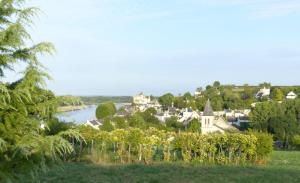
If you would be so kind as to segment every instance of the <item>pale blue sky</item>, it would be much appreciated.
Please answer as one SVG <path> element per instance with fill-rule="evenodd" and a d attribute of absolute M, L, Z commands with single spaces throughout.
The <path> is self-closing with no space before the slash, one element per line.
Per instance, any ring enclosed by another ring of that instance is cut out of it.
<path fill-rule="evenodd" d="M 47 40 L 52 41 L 57 49 L 57 54 L 53 57 L 41 59 L 49 69 L 54 81 L 49 82 L 49 87 L 59 94 L 88 95 L 132 95 L 140 91 L 150 94 L 159 95 L 166 92 L 181 93 L 185 91 L 192 91 L 199 86 L 204 86 L 218 79 L 223 83 L 243 84 L 244 83 L 255 84 L 266 81 L 282 85 L 293 85 L 300 84 L 300 0 L 294 0 L 83 0 L 31 0 L 30 4 L 41 8 L 44 13 L 36 20 L 35 26 L 31 31 L 34 35 L 34 41 Z"/>

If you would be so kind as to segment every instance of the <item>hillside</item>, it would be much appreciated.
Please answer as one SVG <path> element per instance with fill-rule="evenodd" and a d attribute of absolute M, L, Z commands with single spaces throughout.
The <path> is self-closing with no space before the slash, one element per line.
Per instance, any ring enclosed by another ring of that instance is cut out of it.
<path fill-rule="evenodd" d="M 128 96 L 80 96 L 81 100 L 84 104 L 89 105 L 103 103 L 109 101 L 111 101 L 115 103 L 131 103 L 132 101 L 132 97 Z"/>

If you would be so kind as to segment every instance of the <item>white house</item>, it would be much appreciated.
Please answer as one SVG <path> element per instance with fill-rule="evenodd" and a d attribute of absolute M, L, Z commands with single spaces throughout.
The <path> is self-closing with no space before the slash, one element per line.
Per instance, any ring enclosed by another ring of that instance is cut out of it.
<path fill-rule="evenodd" d="M 97 120 L 87 120 L 87 122 L 83 125 L 88 126 L 89 126 L 95 129 L 99 130 L 100 128 L 101 125 L 102 127 L 102 122 Z"/>
<path fill-rule="evenodd" d="M 288 93 L 286 97 L 286 99 L 292 99 L 293 100 L 297 98 L 297 95 L 292 91 Z"/>
<path fill-rule="evenodd" d="M 141 91 L 141 93 L 133 97 L 133 103 L 137 105 L 146 105 L 150 103 L 151 101 L 151 100 L 150 96 L 145 96 Z"/>
<path fill-rule="evenodd" d="M 202 89 L 198 88 L 200 89 L 197 89 L 194 93 L 195 98 L 203 97 L 202 96 Z"/>
<path fill-rule="evenodd" d="M 232 129 L 236 129 L 225 121 L 222 117 L 215 117 L 214 113 L 209 100 L 208 100 L 205 107 L 203 114 L 203 115 L 201 118 L 201 133 L 204 134 L 213 133 L 218 132 L 223 133 L 227 130 Z"/>
<path fill-rule="evenodd" d="M 157 118 L 162 122 L 167 122 L 165 121 L 173 116 L 171 115 L 170 115 L 169 111 L 165 111 L 165 112 L 160 113 L 154 116 Z"/>
<path fill-rule="evenodd" d="M 270 95 L 270 91 L 272 91 L 268 88 L 264 87 L 265 88 L 260 89 L 256 95 L 256 99 L 257 98 L 263 99 L 261 98 L 266 97 Z"/>
<path fill-rule="evenodd" d="M 188 123 L 190 120 L 195 119 L 200 119 L 200 115 L 195 111 L 194 111 L 191 109 L 187 108 L 179 114 L 179 119 L 178 121 L 182 123 Z"/>
<path fill-rule="evenodd" d="M 162 107 L 160 103 L 159 104 L 158 100 L 154 99 L 156 100 L 149 101 L 151 102 L 147 105 L 149 106 L 147 107 L 154 108 L 158 111 L 160 111 Z"/>

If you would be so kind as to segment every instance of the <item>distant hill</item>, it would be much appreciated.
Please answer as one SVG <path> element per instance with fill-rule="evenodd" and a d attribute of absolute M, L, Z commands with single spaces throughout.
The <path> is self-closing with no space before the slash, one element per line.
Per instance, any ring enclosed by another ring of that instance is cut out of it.
<path fill-rule="evenodd" d="M 132 98 L 131 96 L 80 96 L 82 102 L 87 105 L 97 104 L 109 101 L 111 101 L 115 103 L 131 103 L 133 99 Z"/>

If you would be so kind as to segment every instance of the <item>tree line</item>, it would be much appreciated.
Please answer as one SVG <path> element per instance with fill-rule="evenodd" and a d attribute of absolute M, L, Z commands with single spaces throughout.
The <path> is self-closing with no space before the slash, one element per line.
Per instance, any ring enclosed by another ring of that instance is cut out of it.
<path fill-rule="evenodd" d="M 221 85 L 220 81 L 215 81 L 212 85 L 208 85 L 205 89 L 201 88 L 201 87 L 197 89 L 197 92 L 202 93 L 198 96 L 194 96 L 189 92 L 187 92 L 182 95 L 176 96 L 171 93 L 167 93 L 158 98 L 159 102 L 163 105 L 164 109 L 166 110 L 173 106 L 180 109 L 185 108 L 191 108 L 195 110 L 203 111 L 207 99 L 210 99 L 212 107 L 216 111 L 221 111 L 225 109 L 241 110 L 242 109 L 250 109 L 253 103 L 271 100 L 274 101 L 282 101 L 286 100 L 285 97 L 290 91 L 294 91 L 296 94 L 300 95 L 300 87 L 294 86 L 285 86 L 287 87 L 279 86 L 271 86 L 271 84 L 266 82 L 258 85 L 259 86 L 250 86 L 246 84 L 242 86 L 228 85 Z M 271 90 L 270 96 L 265 97 L 261 98 L 256 98 L 255 96 L 259 90 L 264 87 L 272 89 Z"/>

